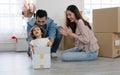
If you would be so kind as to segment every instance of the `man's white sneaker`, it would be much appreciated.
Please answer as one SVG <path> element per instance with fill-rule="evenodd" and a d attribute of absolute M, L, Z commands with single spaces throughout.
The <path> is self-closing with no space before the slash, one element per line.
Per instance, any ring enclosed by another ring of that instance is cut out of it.
<path fill-rule="evenodd" d="M 53 58 L 57 58 L 58 57 L 56 53 L 51 53 L 51 57 Z"/>

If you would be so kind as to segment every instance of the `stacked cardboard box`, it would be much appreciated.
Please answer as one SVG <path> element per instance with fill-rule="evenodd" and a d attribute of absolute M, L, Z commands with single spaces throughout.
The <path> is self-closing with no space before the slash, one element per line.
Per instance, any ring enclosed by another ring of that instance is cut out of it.
<path fill-rule="evenodd" d="M 32 52 L 32 59 L 33 67 L 34 69 L 47 68 L 51 68 L 51 58 L 50 51 L 50 47 L 35 47 L 34 50 L 34 52 Z"/>
<path fill-rule="evenodd" d="M 93 10 L 93 26 L 95 34 L 96 38 L 97 36 L 98 42 L 100 46 L 99 56 L 108 57 L 115 57 L 120 56 L 120 33 L 119 35 L 120 31 L 120 7 L 115 7 L 111 8 L 107 8 L 97 9 Z"/>
<path fill-rule="evenodd" d="M 97 37 L 98 41 L 100 47 L 99 56 L 110 57 L 115 57 L 120 56 L 120 34 L 116 33 L 95 33 L 96 37 Z"/>

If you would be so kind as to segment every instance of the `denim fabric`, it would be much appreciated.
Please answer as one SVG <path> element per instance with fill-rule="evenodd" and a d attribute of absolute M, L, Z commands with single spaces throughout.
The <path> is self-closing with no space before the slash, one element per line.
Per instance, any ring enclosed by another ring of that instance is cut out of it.
<path fill-rule="evenodd" d="M 92 51 L 94 52 L 87 53 L 83 51 L 81 50 L 83 49 L 74 48 L 70 48 L 72 49 L 69 49 L 63 52 L 61 56 L 62 60 L 65 61 L 82 61 L 95 60 L 97 58 L 98 54 L 98 50 Z"/>
<path fill-rule="evenodd" d="M 56 52 L 62 39 L 62 36 L 58 31 L 59 28 L 64 28 L 60 26 L 57 27 L 57 26 L 52 19 L 48 18 L 47 19 L 47 20 L 45 28 L 46 32 L 46 36 L 49 38 L 54 38 L 54 40 L 53 44 L 51 48 L 51 52 Z M 35 24 L 36 26 L 36 24 L 35 20 L 36 22 L 35 17 L 31 19 L 30 19 L 27 24 L 27 36 L 26 40 L 29 42 L 31 39 L 29 35 L 31 27 L 32 28 Z M 29 47 L 27 52 L 28 54 L 29 56 L 30 49 Z"/>
<path fill-rule="evenodd" d="M 59 26 L 58 25 L 55 38 L 53 44 L 51 48 L 51 52 L 57 53 L 56 52 L 59 46 L 62 39 L 63 35 L 59 33 L 58 29 L 63 27 Z"/>
<path fill-rule="evenodd" d="M 46 26 L 45 29 L 47 33 L 46 32 L 47 36 L 47 37 L 52 38 L 50 37 L 55 38 L 56 32 L 57 27 L 53 20 L 51 18 L 47 18 Z M 29 41 L 31 40 L 30 35 L 29 37 L 30 30 L 35 24 L 36 26 L 36 22 L 35 17 L 31 19 L 27 22 L 27 36 L 26 40 Z"/>

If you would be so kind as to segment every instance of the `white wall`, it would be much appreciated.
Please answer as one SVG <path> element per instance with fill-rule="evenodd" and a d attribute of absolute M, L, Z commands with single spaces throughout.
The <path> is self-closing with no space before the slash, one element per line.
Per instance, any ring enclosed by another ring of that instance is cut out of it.
<path fill-rule="evenodd" d="M 47 11 L 49 18 L 50 16 L 53 20 L 54 19 L 55 22 L 60 25 L 64 25 L 65 17 L 65 11 L 68 5 L 69 6 L 71 4 L 73 4 L 77 6 L 81 11 L 83 7 L 82 8 L 83 5 L 82 4 L 83 0 L 36 0 L 36 8 L 39 9 L 43 9 Z"/>

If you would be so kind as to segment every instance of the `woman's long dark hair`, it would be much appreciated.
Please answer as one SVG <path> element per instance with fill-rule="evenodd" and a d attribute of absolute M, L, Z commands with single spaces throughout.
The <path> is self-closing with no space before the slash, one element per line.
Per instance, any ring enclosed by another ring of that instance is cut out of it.
<path fill-rule="evenodd" d="M 84 19 L 83 18 L 81 14 L 80 13 L 79 9 L 74 5 L 69 5 L 66 10 L 67 11 L 72 11 L 70 12 L 74 13 L 75 16 L 77 20 L 80 19 L 82 19 L 85 25 L 89 27 L 89 29 L 92 29 L 89 23 L 89 22 Z M 70 27 L 75 34 L 76 27 L 76 23 L 74 22 L 70 22 L 70 21 L 67 17 L 67 13 L 66 16 L 66 23 L 67 27 Z"/>

